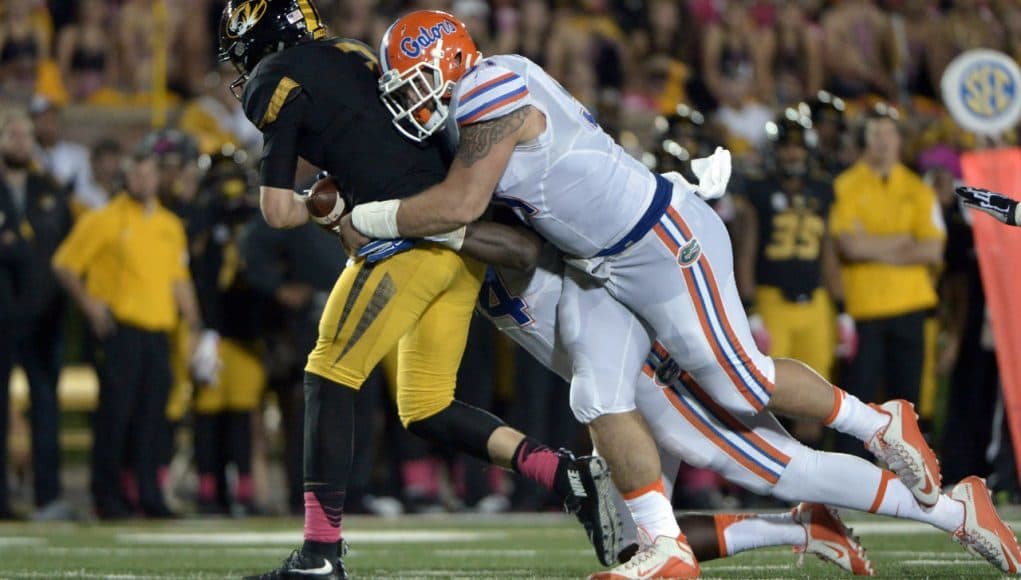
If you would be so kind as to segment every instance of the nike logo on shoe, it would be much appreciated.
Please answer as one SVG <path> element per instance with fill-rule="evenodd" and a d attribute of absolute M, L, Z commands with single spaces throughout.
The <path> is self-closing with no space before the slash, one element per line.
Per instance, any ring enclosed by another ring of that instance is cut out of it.
<path fill-rule="evenodd" d="M 587 493 L 581 479 L 580 473 L 575 470 L 568 470 L 567 474 L 570 485 L 574 494 L 579 497 L 587 497 Z"/>
<path fill-rule="evenodd" d="M 931 479 L 926 475 L 925 482 L 925 486 L 921 489 L 921 493 L 924 495 L 931 493 L 933 488 Z"/>
<path fill-rule="evenodd" d="M 328 560 L 324 560 L 324 565 L 319 568 L 311 569 L 295 569 L 290 571 L 294 573 L 305 575 L 327 575 L 333 573 L 333 564 Z"/>

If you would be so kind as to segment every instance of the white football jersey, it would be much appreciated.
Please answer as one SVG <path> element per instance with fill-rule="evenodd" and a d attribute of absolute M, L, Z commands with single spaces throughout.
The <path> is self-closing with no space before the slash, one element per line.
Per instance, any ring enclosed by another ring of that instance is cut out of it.
<path fill-rule="evenodd" d="M 537 139 L 516 148 L 494 194 L 494 201 L 511 207 L 540 234 L 570 256 L 584 258 L 592 257 L 625 238 L 650 206 L 656 187 L 655 177 L 644 165 L 629 155 L 604 132 L 585 108 L 539 66 L 521 56 L 501 55 L 483 59 L 457 83 L 450 105 L 451 117 L 459 128 L 498 118 L 530 105 L 545 114 L 546 129 Z"/>
<path fill-rule="evenodd" d="M 564 265 L 561 254 L 551 245 L 546 243 L 536 269 L 531 272 L 492 266 L 488 267 L 486 275 L 479 297 L 478 310 L 501 331 L 531 354 L 537 361 L 569 382 L 572 375 L 571 362 L 564 349 L 557 347 L 557 307 L 563 287 L 563 273 Z"/>

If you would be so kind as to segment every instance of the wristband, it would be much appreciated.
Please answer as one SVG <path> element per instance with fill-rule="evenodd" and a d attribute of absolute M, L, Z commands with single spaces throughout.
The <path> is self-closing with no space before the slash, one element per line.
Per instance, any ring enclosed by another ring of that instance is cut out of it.
<path fill-rule="evenodd" d="M 387 200 L 361 204 L 355 207 L 352 212 L 352 223 L 357 230 L 367 237 L 378 239 L 392 239 L 400 237 L 397 224 L 397 212 L 400 205 L 400 200 Z"/>

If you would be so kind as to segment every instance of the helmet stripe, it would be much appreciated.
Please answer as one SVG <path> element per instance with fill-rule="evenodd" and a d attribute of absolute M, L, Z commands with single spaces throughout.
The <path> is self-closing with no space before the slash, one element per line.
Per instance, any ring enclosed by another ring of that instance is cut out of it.
<path fill-rule="evenodd" d="M 319 23 L 320 21 L 316 12 L 308 0 L 295 0 L 303 16 L 306 30 L 315 40 L 325 35 L 325 30 L 321 30 Z"/>
<path fill-rule="evenodd" d="M 383 72 L 388 72 L 391 68 L 389 56 L 389 42 L 391 33 L 398 21 L 396 21 L 390 25 L 384 34 L 381 40 L 379 50 L 383 65 Z"/>

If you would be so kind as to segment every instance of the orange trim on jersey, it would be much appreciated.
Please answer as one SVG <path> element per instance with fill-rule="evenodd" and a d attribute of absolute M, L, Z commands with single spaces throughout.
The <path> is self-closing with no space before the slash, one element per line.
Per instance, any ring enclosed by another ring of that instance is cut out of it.
<path fill-rule="evenodd" d="M 654 372 L 651 363 L 646 362 L 643 366 L 642 371 L 647 377 L 652 378 L 654 377 Z"/>
<path fill-rule="evenodd" d="M 520 100 L 526 97 L 529 93 L 527 89 L 522 92 L 518 93 L 494 103 L 486 108 L 475 113 L 462 121 L 459 121 L 459 125 L 463 126 L 473 122 L 485 115 L 499 108 Z"/>
<path fill-rule="evenodd" d="M 771 484 L 775 484 L 779 479 L 776 475 L 764 469 L 744 456 L 727 441 L 719 437 L 706 425 L 702 419 L 693 413 L 679 400 L 678 396 L 669 389 L 664 389 L 663 393 L 678 412 L 707 439 L 735 461 L 753 473 Z"/>
<path fill-rule="evenodd" d="M 883 500 L 890 480 L 895 479 L 896 475 L 890 471 L 883 469 L 881 479 L 874 501 L 868 511 L 871 513 L 876 513 L 881 506 Z"/>
<path fill-rule="evenodd" d="M 791 458 L 773 446 L 767 441 L 757 434 L 749 427 L 722 407 L 705 392 L 689 373 L 681 373 L 681 380 L 684 385 L 699 401 L 705 407 L 724 422 L 732 431 L 739 432 L 761 452 L 777 462 L 785 466 L 790 462 Z"/>
<path fill-rule="evenodd" d="M 845 391 L 835 386 L 831 385 L 834 391 L 834 402 L 830 414 L 822 421 L 823 425 L 827 426 L 831 425 L 838 415 L 842 405 L 845 395 Z"/>
<path fill-rule="evenodd" d="M 669 357 L 669 353 L 666 349 L 660 342 L 656 341 L 652 347 L 654 353 L 662 359 L 666 360 L 665 359 Z"/>
<path fill-rule="evenodd" d="M 771 395 L 775 387 L 773 382 L 768 380 L 751 360 L 745 351 L 742 344 L 737 338 L 729 321 L 719 289 L 717 285 L 715 276 L 709 262 L 703 252 L 697 261 L 705 268 L 705 277 L 710 290 L 710 296 L 716 307 L 721 324 L 734 349 L 742 365 L 747 368 L 766 391 Z M 672 206 L 668 206 L 667 213 L 677 227 L 681 230 L 685 237 L 689 239 L 693 238 L 693 234 L 678 212 Z M 763 405 L 757 400 L 753 406 L 757 411 L 762 409 Z"/>
<path fill-rule="evenodd" d="M 665 487 L 661 476 L 651 483 L 636 490 L 626 493 L 622 493 L 623 500 L 632 500 L 651 492 L 657 492 L 665 496 Z"/>
<path fill-rule="evenodd" d="M 459 98 L 458 102 L 463 103 L 478 93 L 484 91 L 485 89 L 502 81 L 507 80 L 517 75 L 511 71 L 483 83 L 470 90 Z"/>

